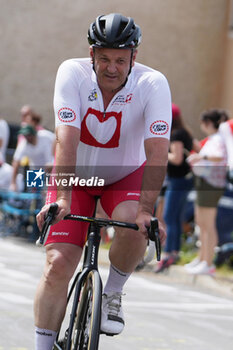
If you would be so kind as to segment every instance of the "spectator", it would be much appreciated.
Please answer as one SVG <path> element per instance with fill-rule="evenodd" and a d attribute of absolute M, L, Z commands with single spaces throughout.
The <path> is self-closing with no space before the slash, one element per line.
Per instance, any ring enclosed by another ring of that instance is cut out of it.
<path fill-rule="evenodd" d="M 164 251 L 164 257 L 157 265 L 155 272 L 160 272 L 167 268 L 178 260 L 181 241 L 182 227 L 182 219 L 187 196 L 193 185 L 193 178 L 190 167 L 186 161 L 187 156 L 192 149 L 193 145 L 193 139 L 190 133 L 184 125 L 181 115 L 181 111 L 177 105 L 173 104 L 172 107 L 172 118 L 171 141 L 168 155 L 167 184 L 164 201 L 164 218 L 167 230 L 167 238 Z"/>
<path fill-rule="evenodd" d="M 228 120 L 225 118 L 227 120 L 223 120 L 226 122 L 221 123 L 220 128 L 219 126 L 219 131 L 225 142 L 225 144 L 227 151 L 227 161 L 229 168 L 229 174 L 228 178 L 231 183 L 233 183 L 233 119 Z"/>
<path fill-rule="evenodd" d="M 0 118 L 0 148 L 1 156 L 3 160 L 3 162 L 5 162 L 6 156 L 6 152 L 9 140 L 9 135 L 10 133 L 8 124 L 5 120 Z"/>
<path fill-rule="evenodd" d="M 25 139 L 18 145 L 14 154 L 12 166 L 13 166 L 13 176 L 11 186 L 11 190 L 15 191 L 17 190 L 16 181 L 16 177 L 21 161 L 23 157 L 27 156 L 29 159 L 30 166 L 34 167 L 42 167 L 51 165 L 53 162 L 53 152 L 55 140 L 55 135 L 51 132 L 47 130 L 42 130 L 36 131 L 31 125 L 27 124 L 22 127 L 18 133 L 24 135 Z"/>
<path fill-rule="evenodd" d="M 29 105 L 23 105 L 20 110 L 20 119 L 21 117 L 20 126 L 22 127 L 28 124 L 30 124 L 29 121 L 31 121 L 31 116 L 33 112 L 34 114 L 32 107 Z M 17 144 L 18 146 L 21 142 L 21 141 L 25 140 L 25 138 L 23 134 L 18 134 Z"/>
<path fill-rule="evenodd" d="M 29 113 L 25 119 L 26 120 L 26 124 L 29 124 L 33 126 L 37 131 L 40 130 L 44 130 L 44 129 L 41 124 L 42 120 L 42 117 L 38 114 L 37 114 L 34 112 L 33 111 L 30 115 Z"/>
<path fill-rule="evenodd" d="M 25 126 L 23 125 L 27 124 L 27 120 L 28 116 L 30 116 L 33 112 L 33 110 L 31 106 L 29 105 L 23 105 L 21 108 L 20 112 L 21 120 L 21 126 Z"/>
<path fill-rule="evenodd" d="M 37 131 L 40 130 L 44 130 L 44 129 L 41 124 L 42 120 L 42 116 L 34 112 L 34 111 L 29 105 L 25 105 L 21 108 L 20 112 L 21 116 L 21 127 L 22 127 L 29 124 L 33 126 Z M 24 138 L 25 137 L 21 134 L 19 135 L 18 136 L 18 142 L 22 141 Z"/>
<path fill-rule="evenodd" d="M 195 177 L 195 186 L 197 195 L 195 209 L 195 220 L 200 229 L 200 237 L 201 245 L 198 257 L 184 267 L 192 274 L 206 274 L 213 275 L 215 272 L 215 266 L 213 265 L 214 249 L 217 244 L 217 236 L 216 219 L 218 202 L 224 191 L 226 183 L 226 175 L 227 153 L 223 139 L 218 131 L 220 123 L 222 122 L 222 115 L 220 111 L 214 109 L 204 112 L 201 117 L 201 130 L 207 135 L 207 139 L 199 153 L 193 154 L 188 158 L 188 162 L 192 166 Z"/>
<path fill-rule="evenodd" d="M 13 167 L 9 164 L 5 162 L 4 161 L 2 155 L 0 151 L 0 191 L 8 191 L 10 188 L 10 186 L 13 174 Z M 24 186 L 23 183 L 23 181 L 22 174 L 18 174 L 16 179 L 17 187 L 20 191 L 22 191 Z"/>

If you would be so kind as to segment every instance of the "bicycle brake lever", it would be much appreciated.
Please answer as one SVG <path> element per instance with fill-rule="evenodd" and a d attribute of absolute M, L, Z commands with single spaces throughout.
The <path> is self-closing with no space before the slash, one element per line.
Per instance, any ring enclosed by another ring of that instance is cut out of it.
<path fill-rule="evenodd" d="M 49 210 L 45 218 L 45 220 L 42 229 L 41 234 L 39 238 L 36 242 L 36 245 L 40 246 L 44 245 L 44 242 L 46 242 L 49 232 L 49 229 L 56 215 L 56 214 L 58 207 L 57 203 L 52 203 L 50 206 Z"/>
<path fill-rule="evenodd" d="M 156 218 L 152 218 L 151 220 L 151 224 L 149 228 L 148 229 L 148 236 L 150 240 L 155 242 L 155 246 L 156 250 L 157 261 L 160 261 L 161 257 L 161 244 L 159 234 L 159 230 L 158 219 Z"/>

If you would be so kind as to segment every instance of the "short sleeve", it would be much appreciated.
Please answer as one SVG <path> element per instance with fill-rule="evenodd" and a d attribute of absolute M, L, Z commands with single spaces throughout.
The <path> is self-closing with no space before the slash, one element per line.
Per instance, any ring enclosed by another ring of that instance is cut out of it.
<path fill-rule="evenodd" d="M 67 60 L 61 64 L 58 70 L 55 83 L 54 100 L 55 125 L 70 125 L 75 127 L 80 128 L 80 105 L 79 82 L 78 75 L 76 67 L 77 63 L 76 63 L 71 60 Z"/>
<path fill-rule="evenodd" d="M 16 161 L 20 161 L 23 157 L 27 155 L 27 144 L 26 140 L 22 140 L 18 145 L 16 148 L 13 158 Z"/>
<path fill-rule="evenodd" d="M 144 135 L 145 139 L 153 137 L 160 137 L 170 139 L 171 125 L 172 114 L 171 103 L 171 95 L 169 85 L 164 75 L 158 72 L 150 73 L 150 75 L 146 89 L 142 89 L 143 93 L 142 97 L 146 104 L 144 111 L 145 124 L 145 128 Z"/>

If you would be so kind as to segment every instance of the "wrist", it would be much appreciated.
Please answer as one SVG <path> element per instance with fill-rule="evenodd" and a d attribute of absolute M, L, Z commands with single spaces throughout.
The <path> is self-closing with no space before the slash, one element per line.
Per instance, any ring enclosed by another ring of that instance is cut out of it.
<path fill-rule="evenodd" d="M 152 215 L 154 210 L 154 207 L 141 205 L 139 203 L 138 212 L 137 210 L 137 215 L 144 214 L 148 215 Z"/>

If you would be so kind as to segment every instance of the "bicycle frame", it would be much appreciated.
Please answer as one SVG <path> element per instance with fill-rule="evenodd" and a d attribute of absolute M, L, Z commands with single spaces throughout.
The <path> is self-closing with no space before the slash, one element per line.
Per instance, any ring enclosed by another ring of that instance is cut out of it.
<path fill-rule="evenodd" d="M 98 256 L 100 241 L 101 241 L 100 228 L 97 224 L 91 222 L 90 226 L 86 244 L 84 250 L 84 256 L 82 268 L 76 275 L 72 284 L 69 291 L 67 299 L 67 304 L 68 304 L 75 288 L 74 299 L 71 312 L 70 323 L 73 323 L 76 316 L 76 311 L 78 306 L 79 300 L 79 296 L 81 291 L 82 285 L 90 271 L 94 270 L 98 271 Z M 54 345 L 54 349 L 60 350 L 64 350 L 59 345 L 57 342 L 58 341 L 60 330 Z M 67 216 L 65 219 L 77 220 L 77 216 Z M 67 343 L 67 347 L 69 348 L 71 344 Z M 101 294 L 102 292 L 102 281 L 101 283 Z"/>

